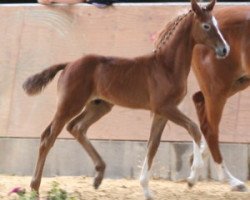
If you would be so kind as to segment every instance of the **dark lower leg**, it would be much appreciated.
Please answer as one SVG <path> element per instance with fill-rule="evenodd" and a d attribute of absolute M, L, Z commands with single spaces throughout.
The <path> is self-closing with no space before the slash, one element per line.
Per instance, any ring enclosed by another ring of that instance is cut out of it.
<path fill-rule="evenodd" d="M 63 123 L 60 123 L 52 122 L 46 129 L 43 133 L 41 137 L 40 147 L 39 149 L 39 153 L 36 166 L 35 169 L 34 176 L 33 174 L 32 180 L 30 185 L 32 190 L 38 191 L 40 186 L 41 180 L 42 175 L 45 162 L 47 155 L 49 152 L 49 151 L 54 144 L 55 141 L 58 135 L 63 127 Z"/>
<path fill-rule="evenodd" d="M 93 101 L 88 104 L 83 112 L 79 115 L 73 120 L 71 121 L 67 127 L 67 129 L 77 140 L 83 147 L 91 158 L 95 166 L 96 172 L 97 172 L 94 181 L 94 187 L 97 189 L 101 183 L 104 176 L 105 168 L 106 166 L 103 160 L 92 144 L 91 144 L 86 135 L 86 133 L 89 127 L 110 111 L 113 105 L 101 100 L 97 101 Z"/>
<path fill-rule="evenodd" d="M 153 160 L 155 156 L 159 146 L 163 130 L 164 130 L 167 120 L 166 118 L 159 116 L 155 115 L 157 116 L 154 116 L 153 122 L 151 127 L 150 136 L 148 143 L 148 151 L 147 155 L 148 161 L 148 165 L 149 169 L 151 168 Z"/>

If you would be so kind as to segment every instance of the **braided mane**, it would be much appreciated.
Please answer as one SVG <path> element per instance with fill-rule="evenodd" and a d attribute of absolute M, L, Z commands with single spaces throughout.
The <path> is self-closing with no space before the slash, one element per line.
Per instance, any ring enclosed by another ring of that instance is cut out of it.
<path fill-rule="evenodd" d="M 191 10 L 188 11 L 190 12 L 180 15 L 172 20 L 159 32 L 158 36 L 155 41 L 155 48 L 154 52 L 155 52 L 161 48 L 168 40 L 173 34 L 175 30 L 181 21 L 187 16 L 194 12 Z"/>

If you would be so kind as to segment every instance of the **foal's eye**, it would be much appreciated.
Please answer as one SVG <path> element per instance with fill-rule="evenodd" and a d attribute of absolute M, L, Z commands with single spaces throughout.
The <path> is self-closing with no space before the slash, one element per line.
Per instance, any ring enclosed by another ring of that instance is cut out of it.
<path fill-rule="evenodd" d="M 209 24 L 203 23 L 202 26 L 203 29 L 207 31 L 208 31 L 212 28 L 211 27 Z"/>

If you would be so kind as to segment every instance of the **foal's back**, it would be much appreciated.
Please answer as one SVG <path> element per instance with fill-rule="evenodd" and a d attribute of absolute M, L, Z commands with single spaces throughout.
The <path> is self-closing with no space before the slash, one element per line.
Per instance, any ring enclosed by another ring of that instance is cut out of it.
<path fill-rule="evenodd" d="M 148 55 L 131 59 L 127 58 L 101 56 L 97 55 L 89 55 L 83 57 L 69 65 L 67 67 L 61 74 L 58 85 L 59 89 L 59 94 L 71 92 L 72 96 L 76 93 L 84 94 L 88 93 L 89 101 L 96 99 L 101 99 L 106 100 L 113 104 L 134 108 L 149 109 L 149 94 L 148 81 L 154 64 L 153 61 L 153 55 Z"/>

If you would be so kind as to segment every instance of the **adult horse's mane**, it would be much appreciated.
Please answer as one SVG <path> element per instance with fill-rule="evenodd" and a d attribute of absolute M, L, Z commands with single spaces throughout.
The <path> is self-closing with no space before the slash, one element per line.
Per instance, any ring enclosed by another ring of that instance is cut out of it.
<path fill-rule="evenodd" d="M 193 13 L 192 10 L 189 10 L 189 12 L 182 14 L 176 17 L 169 22 L 167 24 L 158 34 L 158 35 L 155 41 L 155 50 L 153 51 L 156 51 L 160 49 L 162 45 L 164 45 L 173 34 L 180 23 L 181 22 L 190 14 Z"/>

